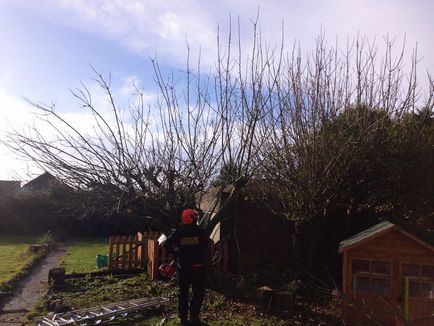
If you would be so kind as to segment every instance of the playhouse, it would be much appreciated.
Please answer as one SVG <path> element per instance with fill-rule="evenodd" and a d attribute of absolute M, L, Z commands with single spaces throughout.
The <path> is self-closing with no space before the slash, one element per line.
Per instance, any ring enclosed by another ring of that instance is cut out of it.
<path fill-rule="evenodd" d="M 342 286 L 345 300 L 344 317 L 348 325 L 357 325 L 372 319 L 384 325 L 404 325 L 403 321 L 407 319 L 417 326 L 428 325 L 434 325 L 434 247 L 395 224 L 386 221 L 378 224 L 345 240 L 340 243 L 339 252 L 343 257 Z"/>

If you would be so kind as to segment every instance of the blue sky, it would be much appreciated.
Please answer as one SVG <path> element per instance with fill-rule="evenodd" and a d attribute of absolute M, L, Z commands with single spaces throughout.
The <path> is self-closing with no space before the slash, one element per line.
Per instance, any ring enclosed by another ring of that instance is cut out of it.
<path fill-rule="evenodd" d="M 153 82 L 150 58 L 157 55 L 164 72 L 183 69 L 186 56 L 186 41 L 191 47 L 193 59 L 200 49 L 204 66 L 212 65 L 216 56 L 216 33 L 218 24 L 223 32 L 227 30 L 229 13 L 233 18 L 240 17 L 243 47 L 248 48 L 251 31 L 250 19 L 255 17 L 259 7 L 262 38 L 272 44 L 280 42 L 281 21 L 284 21 L 286 43 L 300 42 L 301 47 L 306 50 L 311 48 L 321 28 L 333 44 L 337 38 L 344 41 L 360 33 L 380 42 L 385 35 L 396 36 L 399 43 L 406 36 L 407 49 L 418 45 L 418 53 L 423 59 L 419 66 L 420 77 L 424 77 L 427 70 L 434 73 L 434 0 L 288 0 L 284 1 L 220 0 L 213 1 L 195 0 L 105 0 L 0 0 L 0 137 L 4 137 L 5 130 L 11 125 L 17 128 L 23 128 L 25 124 L 33 123 L 30 113 L 33 109 L 21 97 L 46 103 L 55 102 L 59 110 L 79 120 L 81 113 L 68 89 L 78 87 L 81 80 L 92 88 L 91 80 L 94 76 L 89 64 L 99 71 L 111 72 L 114 87 L 120 97 L 130 95 L 128 85 L 133 80 L 148 93 L 150 102 L 156 90 Z M 4 148 L 0 146 L 0 179 L 9 179 L 25 175 L 26 171 L 35 172 L 31 163 L 18 160 Z"/>

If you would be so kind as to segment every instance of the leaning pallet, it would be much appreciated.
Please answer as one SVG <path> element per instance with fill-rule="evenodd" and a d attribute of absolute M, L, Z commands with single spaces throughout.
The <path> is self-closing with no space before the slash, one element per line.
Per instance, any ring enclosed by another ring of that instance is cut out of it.
<path fill-rule="evenodd" d="M 134 313 L 149 308 L 159 306 L 168 302 L 169 299 L 161 297 L 153 297 L 149 298 L 143 298 L 104 305 L 97 307 L 90 308 L 70 311 L 70 312 L 55 314 L 51 316 L 37 317 L 35 320 L 37 326 L 56 326 L 79 325 L 95 325 L 105 321 L 110 321 L 119 316 L 124 317 L 130 313 Z"/>

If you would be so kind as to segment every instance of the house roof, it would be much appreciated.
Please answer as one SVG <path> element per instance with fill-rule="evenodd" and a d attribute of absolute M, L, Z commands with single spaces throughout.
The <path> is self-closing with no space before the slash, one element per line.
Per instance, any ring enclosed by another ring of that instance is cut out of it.
<path fill-rule="evenodd" d="M 356 234 L 351 237 L 340 242 L 339 249 L 339 253 L 343 252 L 358 246 L 364 243 L 388 232 L 392 230 L 397 230 L 402 234 L 410 238 L 421 245 L 434 252 L 434 247 L 415 236 L 398 226 L 388 221 L 384 221 L 373 226 L 363 231 Z"/>
<path fill-rule="evenodd" d="M 35 178 L 24 185 L 23 185 L 22 189 L 32 189 L 34 190 L 41 189 L 49 187 L 51 183 L 56 181 L 56 179 L 53 175 L 48 172 L 44 172 L 44 173 Z"/>
<path fill-rule="evenodd" d="M 12 192 L 17 191 L 20 187 L 21 183 L 22 182 L 18 181 L 0 180 L 0 191 L 5 192 Z"/>

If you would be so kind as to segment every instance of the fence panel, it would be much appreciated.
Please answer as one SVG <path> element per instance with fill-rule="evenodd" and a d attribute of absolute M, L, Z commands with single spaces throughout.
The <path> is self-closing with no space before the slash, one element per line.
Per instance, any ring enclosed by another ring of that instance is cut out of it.
<path fill-rule="evenodd" d="M 170 263 L 174 258 L 167 253 L 163 246 L 159 246 L 157 240 L 161 233 L 157 232 L 140 232 L 135 236 L 109 236 L 109 261 L 108 266 L 109 270 L 117 269 L 128 270 L 134 268 L 146 268 L 148 275 L 152 280 L 158 277 L 158 267 L 165 263 Z M 227 273 L 228 267 L 228 243 L 225 241 L 220 241 L 209 246 L 211 262 L 212 266 L 223 273 Z"/>
<path fill-rule="evenodd" d="M 160 232 L 138 232 L 137 236 L 109 236 L 109 261 L 108 266 L 109 270 L 117 269 L 128 270 L 134 268 L 140 269 L 142 268 L 146 268 L 149 255 L 148 254 L 148 239 L 156 240 L 160 236 Z"/>

